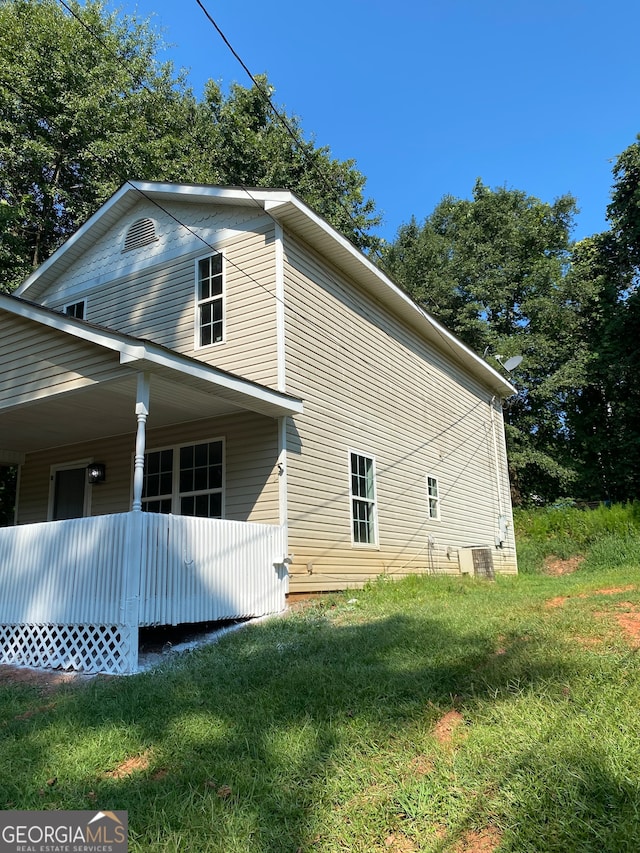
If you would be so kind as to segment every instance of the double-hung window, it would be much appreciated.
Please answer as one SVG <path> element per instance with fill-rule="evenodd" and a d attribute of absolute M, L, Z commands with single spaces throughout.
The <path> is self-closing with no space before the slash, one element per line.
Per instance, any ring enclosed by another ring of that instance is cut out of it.
<path fill-rule="evenodd" d="M 361 545 L 376 545 L 375 486 L 375 467 L 373 457 L 350 451 L 350 481 L 352 529 L 353 543 Z"/>
<path fill-rule="evenodd" d="M 196 322 L 196 338 L 197 346 L 202 347 L 222 342 L 224 338 L 224 304 L 223 257 L 221 253 L 217 253 L 197 260 L 197 286 L 196 301 L 197 305 Z"/>
<path fill-rule="evenodd" d="M 440 502 L 438 480 L 432 476 L 427 476 L 427 490 L 428 512 L 429 519 L 436 520 L 440 520 Z"/>
<path fill-rule="evenodd" d="M 212 441 L 147 452 L 145 456 L 145 466 L 142 503 L 144 511 L 214 518 L 221 518 L 223 514 L 223 440 Z"/>

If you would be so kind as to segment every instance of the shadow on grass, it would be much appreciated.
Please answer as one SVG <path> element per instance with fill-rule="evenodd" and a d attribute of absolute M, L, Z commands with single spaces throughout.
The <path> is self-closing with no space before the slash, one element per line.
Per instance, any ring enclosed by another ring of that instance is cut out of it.
<path fill-rule="evenodd" d="M 165 850 L 256 851 L 260 853 L 321 849 L 326 816 L 346 805 L 331 801 L 338 776 L 357 788 L 359 771 L 349 763 L 357 752 L 375 759 L 378 745 L 418 727 L 427 731 L 453 703 L 469 711 L 497 698 L 508 701 L 526 689 L 565 683 L 578 675 L 573 664 L 546 655 L 540 639 L 513 640 L 507 653 L 497 655 L 490 629 L 458 634 L 437 618 L 397 615 L 360 624 L 331 624 L 319 611 L 302 618 L 287 618 L 248 628 L 192 654 L 169 669 L 121 680 L 97 680 L 88 686 L 58 695 L 57 707 L 27 720 L 10 720 L 4 728 L 4 747 L 0 765 L 0 808 L 128 809 L 132 850 Z M 555 791 L 541 780 L 549 778 L 549 768 L 536 767 L 536 752 L 523 749 L 498 784 L 527 799 L 503 818 L 518 822 L 519 814 L 539 830 L 554 803 L 561 810 L 561 779 Z M 601 807 L 603 797 L 613 810 L 626 808 L 626 796 L 608 778 L 597 750 L 590 756 L 575 756 L 574 765 L 584 779 L 584 822 Z M 140 756 L 139 770 L 126 775 L 105 775 L 128 757 Z M 467 808 L 454 834 L 480 819 L 482 807 Z M 523 781 L 539 772 L 541 779 L 537 802 Z M 564 847 L 550 845 L 544 850 L 597 849 L 588 845 Z M 521 849 L 537 849 L 523 829 Z M 379 831 L 381 850 L 388 824 Z"/>

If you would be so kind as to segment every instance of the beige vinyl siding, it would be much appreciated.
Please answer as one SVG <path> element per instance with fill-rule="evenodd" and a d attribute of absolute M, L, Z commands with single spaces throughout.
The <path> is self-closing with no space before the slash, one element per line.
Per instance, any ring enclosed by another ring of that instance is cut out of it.
<path fill-rule="evenodd" d="M 458 572 L 457 547 L 473 545 L 491 546 L 497 570 L 515 570 L 513 534 L 503 550 L 494 548 L 498 524 L 498 492 L 491 419 L 491 394 L 395 318 L 353 284 L 322 264 L 307 248 L 287 236 L 285 274 L 287 309 L 287 391 L 305 399 L 305 413 L 288 423 L 289 549 L 296 555 L 291 570 L 291 591 L 331 588 L 360 583 L 379 574 L 402 575 L 412 571 Z M 375 457 L 376 471 L 378 544 L 374 547 L 351 545 L 349 490 L 349 450 Z M 496 419 L 503 511 L 511 517 L 500 411 Z M 428 519 L 427 474 L 439 479 L 441 520 Z"/>
<path fill-rule="evenodd" d="M 277 467 L 278 447 L 276 421 L 257 414 L 248 413 L 188 423 L 156 430 L 150 429 L 147 434 L 147 450 L 221 438 L 225 445 L 225 519 L 279 524 L 279 487 Z M 132 434 L 53 449 L 46 452 L 29 454 L 21 468 L 18 524 L 46 521 L 49 496 L 50 467 L 89 458 L 106 464 L 106 483 L 91 487 L 91 515 L 97 515 L 128 511 L 131 507 L 131 491 L 135 434 L 132 430 Z"/>
<path fill-rule="evenodd" d="M 59 331 L 44 327 L 19 317 L 0 312 L 0 351 L 2 359 L 4 380 L 0 381 L 0 407 L 7 407 L 53 395 L 77 390 L 99 382 L 122 376 L 117 354 L 106 353 L 103 348 L 83 341 Z"/>
<path fill-rule="evenodd" d="M 154 248 L 155 244 L 124 254 L 125 259 L 131 255 L 129 268 L 114 264 L 106 267 L 122 274 L 106 281 L 104 272 L 98 281 L 87 277 L 83 286 L 75 285 L 73 300 L 87 299 L 86 320 L 138 337 L 147 339 L 250 380 L 273 387 L 277 386 L 277 369 L 274 226 L 271 221 L 254 223 L 256 230 L 241 230 L 224 239 L 218 234 L 239 225 L 232 208 L 226 218 L 219 212 L 205 212 L 200 205 L 182 205 L 177 213 L 195 230 L 203 220 L 219 229 L 210 233 L 210 240 L 225 257 L 224 342 L 206 347 L 196 347 L 196 260 L 214 251 L 192 236 L 184 246 L 184 254 L 178 256 Z M 69 288 L 60 288 L 45 295 L 44 304 L 59 310 L 69 302 Z M 114 245 L 121 246 L 114 231 L 110 238 Z M 94 268 L 92 259 L 86 258 L 86 270 Z M 69 280 L 80 274 L 70 270 Z M 142 257 L 134 264 L 134 254 Z M 180 227 L 173 223 L 172 230 Z"/>

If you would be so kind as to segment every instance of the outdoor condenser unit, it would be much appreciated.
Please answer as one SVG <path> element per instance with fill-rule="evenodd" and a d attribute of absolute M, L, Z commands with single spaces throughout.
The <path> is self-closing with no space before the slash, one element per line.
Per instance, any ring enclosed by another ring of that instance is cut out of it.
<path fill-rule="evenodd" d="M 481 578 L 495 579 L 494 570 L 492 549 L 488 546 L 473 546 L 458 549 L 459 564 L 461 574 L 466 575 L 470 575 Z"/>

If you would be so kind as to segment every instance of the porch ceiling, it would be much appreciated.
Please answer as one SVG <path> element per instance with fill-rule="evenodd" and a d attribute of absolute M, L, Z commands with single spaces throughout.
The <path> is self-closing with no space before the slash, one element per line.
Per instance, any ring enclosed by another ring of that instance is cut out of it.
<path fill-rule="evenodd" d="M 93 385 L 72 392 L 47 397 L 8 409 L 0 409 L 0 450 L 24 453 L 101 438 L 135 432 L 136 373 L 131 372 L 121 378 Z M 149 429 L 243 411 L 247 408 L 200 389 L 153 374 L 150 381 L 150 401 L 147 425 Z"/>
<path fill-rule="evenodd" d="M 150 378 L 148 428 L 160 427 L 242 411 L 257 412 L 273 418 L 302 412 L 302 400 L 222 370 L 151 342 L 120 333 L 112 329 L 88 323 L 4 294 L 0 294 L 0 464 L 12 454 L 21 454 L 98 438 L 136 432 L 137 377 L 144 373 Z"/>

